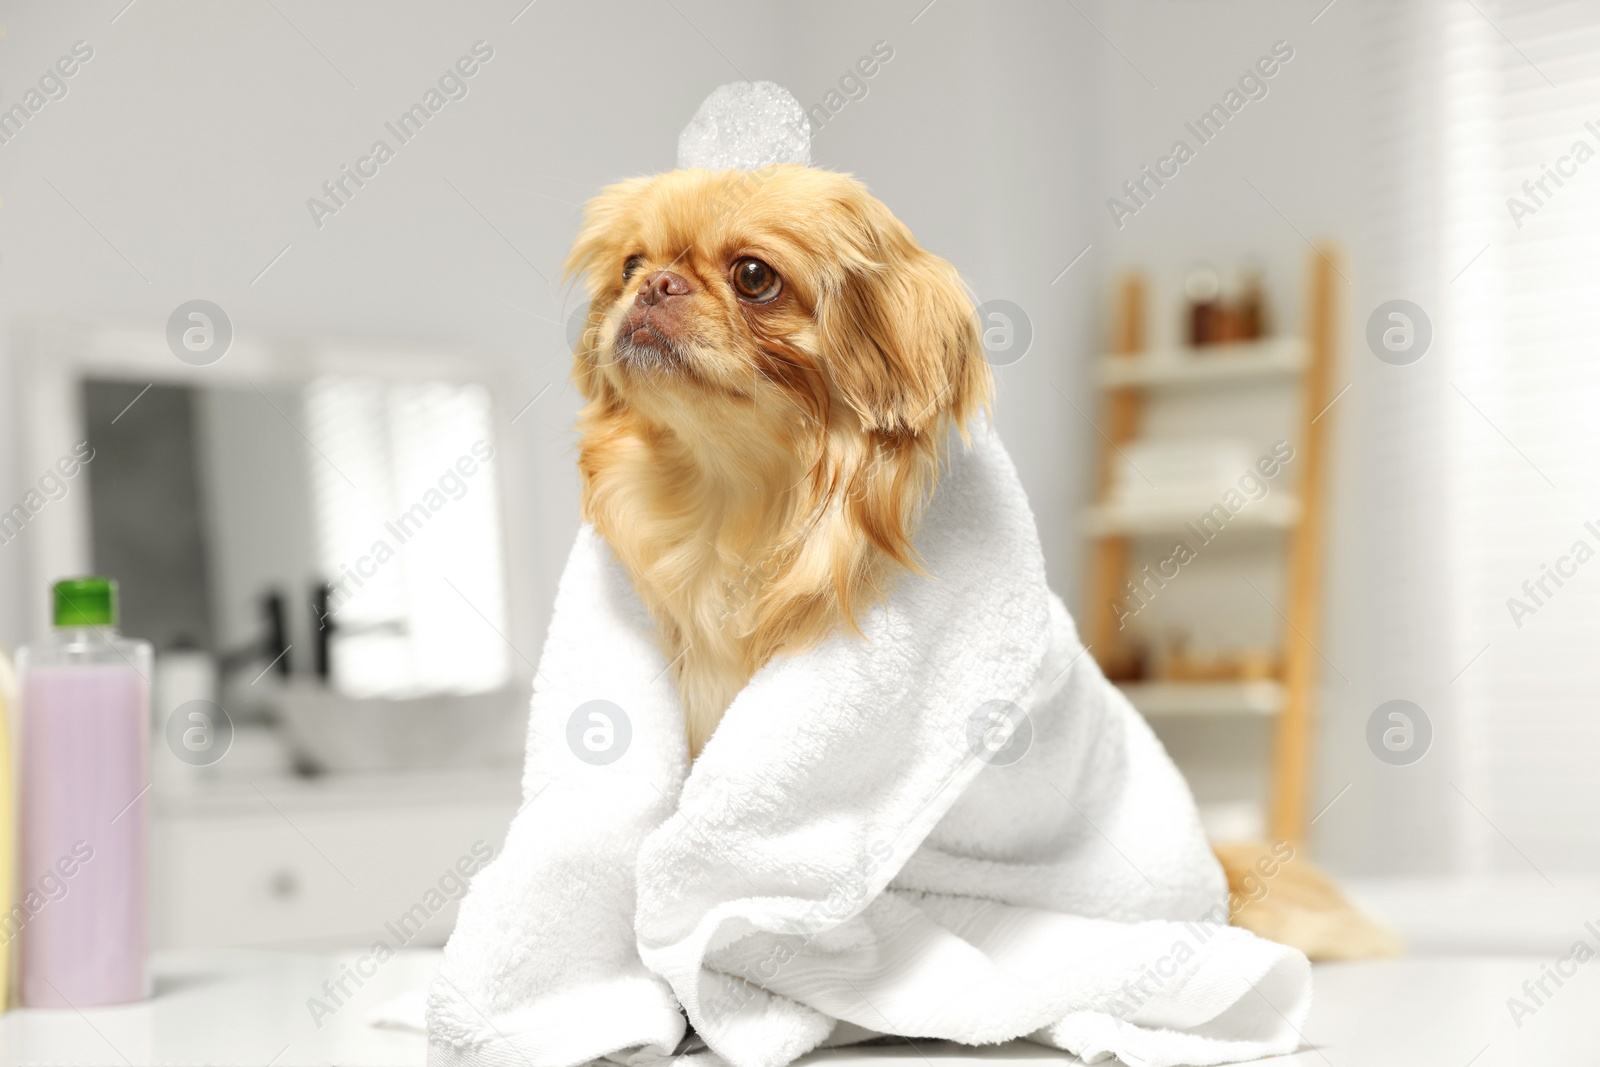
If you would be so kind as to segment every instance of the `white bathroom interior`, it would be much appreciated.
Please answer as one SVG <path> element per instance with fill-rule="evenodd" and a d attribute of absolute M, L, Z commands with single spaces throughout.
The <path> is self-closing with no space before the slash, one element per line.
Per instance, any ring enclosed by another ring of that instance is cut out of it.
<path fill-rule="evenodd" d="M 0 8 L 1 108 L 74 40 L 94 45 L 67 93 L 0 152 L 0 507 L 22 500 L 55 461 L 86 440 L 95 457 L 0 550 L 0 644 L 13 648 L 46 630 L 49 582 L 66 574 L 107 573 L 120 581 L 123 630 L 155 644 L 151 809 L 153 949 L 358 950 L 397 922 L 407 948 L 443 945 L 463 882 L 441 878 L 500 839 L 521 801 L 522 729 L 555 584 L 578 522 L 568 324 L 583 307 L 561 264 L 586 199 L 611 180 L 671 167 L 677 130 L 712 86 L 746 76 L 775 80 L 830 114 L 813 132 L 817 163 L 857 174 L 985 299 L 1012 300 L 1032 322 L 1026 356 L 996 368 L 995 418 L 1032 500 L 1053 586 L 1086 619 L 1106 418 L 1102 357 L 1116 346 L 1116 299 L 1130 270 L 1145 278 L 1147 346 L 1185 345 L 1185 285 L 1199 270 L 1260 279 L 1269 335 L 1295 335 L 1309 319 L 1307 280 L 1318 249 L 1336 249 L 1330 406 L 1318 418 L 1327 443 L 1305 849 L 1359 905 L 1420 955 L 1556 956 L 1600 913 L 1600 732 L 1592 715 L 1600 570 L 1580 571 L 1522 617 L 1506 606 L 1600 516 L 1593 456 L 1600 366 L 1575 340 L 1592 334 L 1600 243 L 1600 167 L 1581 168 L 1531 217 L 1510 220 L 1503 202 L 1593 120 L 1600 28 L 1564 35 L 1560 15 L 1461 5 L 1084 0 L 1073 4 L 676 5 L 472 4 L 212 5 L 119 3 Z M 1290 573 L 1266 530 L 1238 529 L 1169 587 L 1137 625 L 1156 656 L 1244 650 L 1276 663 Z M 1220 838 L 1269 835 L 1275 697 L 1262 706 L 1150 712 Z M 1289 380 L 1225 387 L 1223 430 L 1199 428 L 1179 405 L 1150 408 L 1153 431 L 1246 462 L 1304 425 Z M 493 49 L 469 87 L 332 215 L 307 206 L 457 54 L 481 39 Z M 1224 129 L 1137 201 L 1124 190 L 1279 41 L 1293 53 Z M 225 359 L 198 367 L 172 358 L 164 331 L 173 307 L 200 297 L 225 308 L 236 335 Z M 1369 313 L 1400 297 L 1433 313 L 1433 351 L 1410 367 L 1376 359 L 1366 340 Z M 1428 709 L 1432 750 L 1410 766 L 1375 759 L 1366 730 L 1374 707 L 1399 698 Z M 178 709 L 198 699 L 226 709 L 227 755 L 212 762 L 184 757 Z M 893 54 L 848 96 L 834 90 L 879 41 Z M 1271 493 L 1293 496 L 1303 475 L 1290 463 Z"/>

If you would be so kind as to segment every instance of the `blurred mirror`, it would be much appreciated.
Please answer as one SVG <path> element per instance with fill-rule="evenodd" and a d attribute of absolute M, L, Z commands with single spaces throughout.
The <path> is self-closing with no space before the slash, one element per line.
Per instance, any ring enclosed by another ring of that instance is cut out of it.
<path fill-rule="evenodd" d="M 522 694 L 513 677 L 507 620 L 507 589 L 499 477 L 488 388 L 478 383 L 321 376 L 299 384 L 180 384 L 92 375 L 81 380 L 81 402 L 89 447 L 89 540 L 94 569 L 121 581 L 124 631 L 151 640 L 157 649 L 156 723 L 187 700 L 219 700 L 233 717 L 282 724 L 295 759 L 307 770 L 353 770 L 503 762 L 518 755 Z"/>

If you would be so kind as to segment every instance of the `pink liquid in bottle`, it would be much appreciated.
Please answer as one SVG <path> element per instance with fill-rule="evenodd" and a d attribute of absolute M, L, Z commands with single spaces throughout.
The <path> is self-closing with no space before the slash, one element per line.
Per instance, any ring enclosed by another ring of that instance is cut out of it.
<path fill-rule="evenodd" d="M 74 626 L 69 623 L 103 617 L 83 605 L 93 605 L 91 579 L 58 585 L 57 628 L 51 639 L 21 649 L 21 858 L 17 905 L 4 921 L 6 933 L 21 936 L 20 995 L 28 1007 L 86 1007 L 138 1000 L 148 996 L 148 786 L 150 645 L 119 636 L 109 624 Z M 67 613 L 64 626 L 59 585 L 75 589 L 73 603 L 83 616 Z"/>

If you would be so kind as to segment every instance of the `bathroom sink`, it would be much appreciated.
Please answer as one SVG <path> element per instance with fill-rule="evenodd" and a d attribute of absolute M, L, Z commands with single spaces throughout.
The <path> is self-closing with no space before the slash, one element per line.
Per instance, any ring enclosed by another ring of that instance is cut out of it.
<path fill-rule="evenodd" d="M 323 685 L 295 681 L 278 689 L 271 703 L 284 727 L 289 744 L 301 761 L 323 772 L 363 772 L 411 769 L 511 766 L 520 763 L 524 749 L 530 692 L 524 684 L 473 694 L 438 694 L 409 698 L 352 698 Z"/>

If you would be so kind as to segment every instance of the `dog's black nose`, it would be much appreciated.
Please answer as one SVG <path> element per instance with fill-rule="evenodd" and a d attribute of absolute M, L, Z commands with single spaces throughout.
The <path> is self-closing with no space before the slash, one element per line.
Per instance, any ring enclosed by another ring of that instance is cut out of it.
<path fill-rule="evenodd" d="M 665 270 L 653 272 L 645 277 L 636 296 L 636 303 L 651 306 L 662 304 L 670 297 L 686 295 L 692 291 L 690 283 L 682 275 Z"/>

